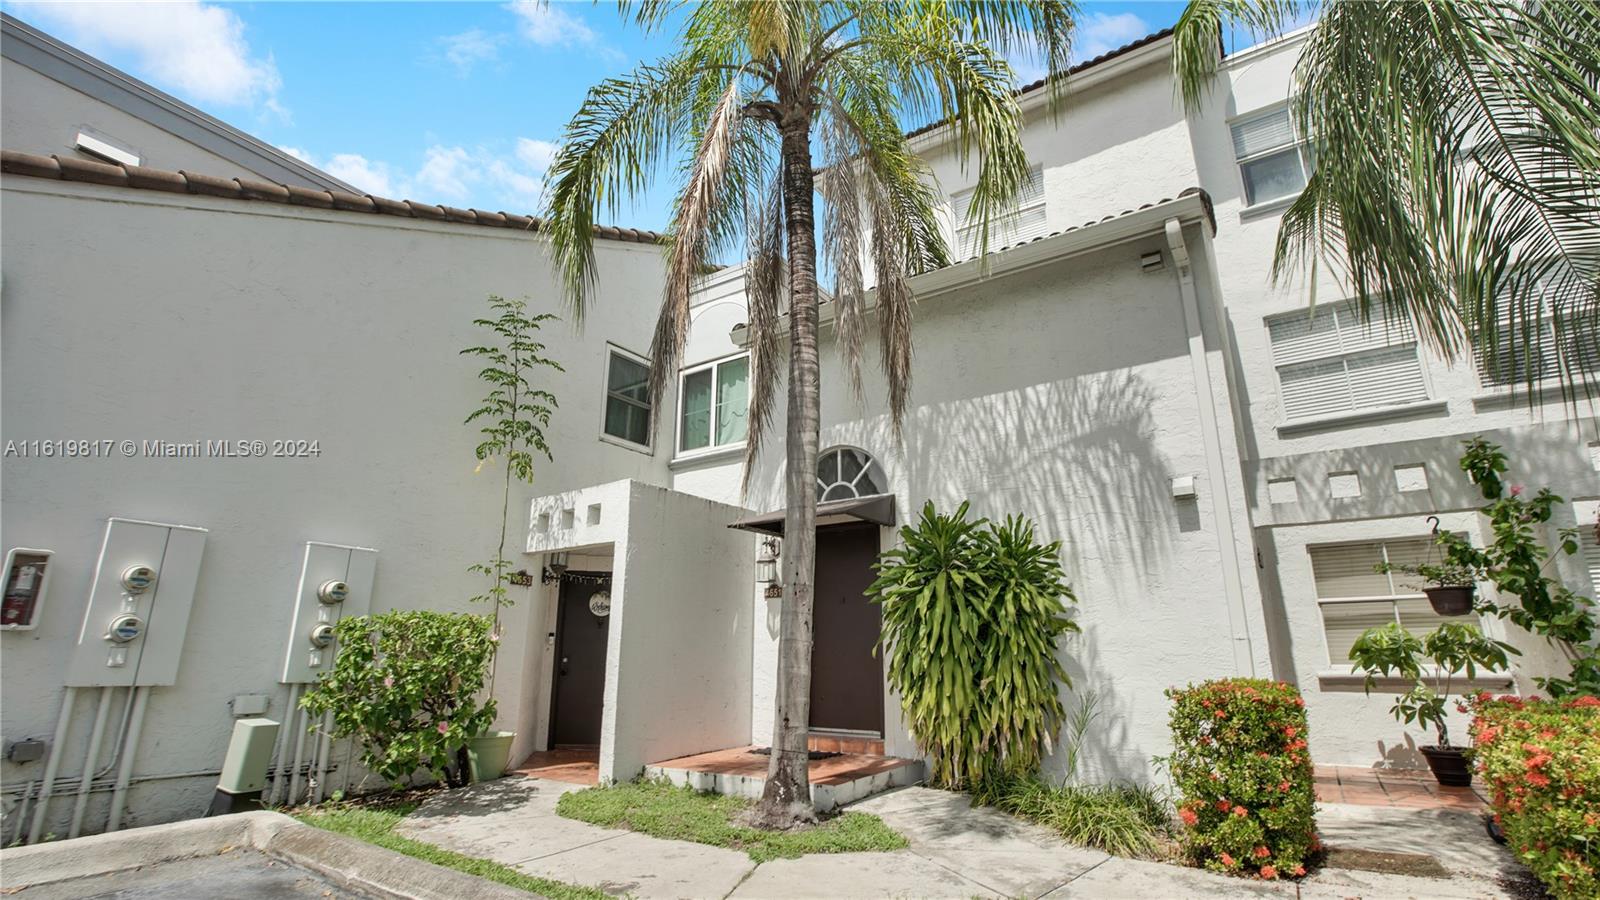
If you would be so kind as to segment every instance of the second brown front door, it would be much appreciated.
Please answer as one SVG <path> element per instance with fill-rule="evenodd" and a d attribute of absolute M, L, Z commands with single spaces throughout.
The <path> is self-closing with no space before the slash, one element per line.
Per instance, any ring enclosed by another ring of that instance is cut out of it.
<path fill-rule="evenodd" d="M 881 657 L 872 654 L 881 632 L 881 609 L 864 596 L 874 577 L 871 567 L 879 555 L 878 525 L 833 525 L 818 529 L 814 603 L 810 727 L 821 730 L 883 733 L 883 682 Z"/>
<path fill-rule="evenodd" d="M 610 577 L 599 573 L 571 573 L 578 577 L 564 577 L 559 590 L 555 675 L 550 746 L 598 746 L 600 741 L 609 621 L 608 616 L 596 616 L 589 606 L 595 592 L 610 590 Z"/>

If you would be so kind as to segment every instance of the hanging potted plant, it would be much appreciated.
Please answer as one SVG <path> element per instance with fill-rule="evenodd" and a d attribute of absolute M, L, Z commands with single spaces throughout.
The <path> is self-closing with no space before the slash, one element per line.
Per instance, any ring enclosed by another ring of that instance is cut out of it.
<path fill-rule="evenodd" d="M 1410 565 L 1382 563 L 1377 566 L 1377 570 L 1384 573 L 1396 572 L 1416 577 L 1422 583 L 1407 585 L 1421 591 L 1427 598 L 1434 611 L 1441 616 L 1462 616 L 1473 612 L 1475 593 L 1475 573 L 1471 568 L 1447 562 Z"/>
<path fill-rule="evenodd" d="M 508 535 L 513 481 L 532 484 L 535 451 L 550 459 L 550 450 L 542 430 L 549 422 L 557 401 L 552 393 L 533 386 L 531 376 L 542 368 L 563 371 L 558 363 L 541 355 L 546 347 L 536 339 L 542 323 L 557 318 L 551 314 L 527 315 L 526 302 L 491 296 L 488 301 L 495 318 L 474 320 L 474 324 L 492 334 L 488 344 L 464 349 L 461 354 L 480 358 L 485 364 L 477 377 L 491 388 L 481 405 L 467 416 L 465 424 L 479 423 L 482 439 L 474 450 L 480 469 L 493 461 L 503 462 L 503 483 L 498 545 L 491 561 L 471 566 L 469 571 L 489 577 L 491 583 L 486 593 L 471 599 L 493 606 L 491 639 L 496 652 L 490 658 L 486 692 L 492 699 L 502 610 L 514 603 L 508 592 L 511 562 L 504 557 Z M 486 730 L 468 739 L 467 748 L 473 781 L 491 780 L 503 776 L 515 736 L 513 731 Z"/>
<path fill-rule="evenodd" d="M 1377 677 L 1398 678 L 1413 684 L 1407 692 L 1396 696 L 1391 712 L 1397 721 L 1434 729 L 1437 744 L 1419 747 L 1439 785 L 1470 786 L 1472 774 L 1466 748 L 1451 744 L 1445 707 L 1459 677 L 1469 682 L 1480 672 L 1500 672 L 1508 666 L 1507 654 L 1520 653 L 1514 647 L 1486 636 L 1475 624 L 1455 622 L 1443 624 L 1420 639 L 1395 622 L 1365 631 L 1353 645 L 1349 656 L 1356 668 L 1366 672 L 1365 689 L 1369 695 Z"/>

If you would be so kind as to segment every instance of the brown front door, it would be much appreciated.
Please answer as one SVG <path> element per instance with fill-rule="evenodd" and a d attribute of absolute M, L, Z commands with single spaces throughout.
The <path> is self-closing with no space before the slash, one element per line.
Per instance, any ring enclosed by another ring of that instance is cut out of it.
<path fill-rule="evenodd" d="M 872 653 L 881 631 L 881 609 L 863 595 L 875 577 L 871 567 L 879 555 L 879 526 L 862 524 L 819 528 L 817 535 L 810 725 L 813 729 L 883 733 L 883 682 L 881 659 Z"/>
<path fill-rule="evenodd" d="M 559 590 L 555 676 L 550 735 L 550 746 L 598 746 L 600 741 L 609 617 L 595 615 L 590 608 L 590 599 L 598 590 L 610 591 L 610 577 L 596 578 L 600 573 L 571 573 L 582 577 L 563 577 Z"/>

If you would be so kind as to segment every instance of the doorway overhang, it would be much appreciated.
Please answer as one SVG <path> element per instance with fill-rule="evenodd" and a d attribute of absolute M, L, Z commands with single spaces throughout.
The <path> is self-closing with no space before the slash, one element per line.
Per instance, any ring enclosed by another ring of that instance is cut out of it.
<path fill-rule="evenodd" d="M 816 523 L 818 527 L 856 521 L 891 527 L 896 526 L 895 497 L 891 493 L 818 503 L 816 514 Z M 737 519 L 728 527 L 779 536 L 784 534 L 785 509 L 769 513 Z"/>

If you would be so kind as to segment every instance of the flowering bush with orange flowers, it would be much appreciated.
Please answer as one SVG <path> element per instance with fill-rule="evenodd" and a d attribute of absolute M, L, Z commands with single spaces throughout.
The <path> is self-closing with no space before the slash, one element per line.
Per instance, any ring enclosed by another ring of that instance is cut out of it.
<path fill-rule="evenodd" d="M 1179 794 L 1178 813 L 1185 826 L 1182 836 L 1183 851 L 1192 863 L 1213 870 L 1268 879 L 1301 876 L 1319 845 L 1315 828 L 1312 765 L 1307 748 L 1308 727 L 1303 698 L 1291 684 L 1256 679 L 1224 679 L 1167 691 L 1174 704 L 1169 718 L 1175 750 L 1165 760 Z"/>
<path fill-rule="evenodd" d="M 1472 703 L 1475 716 L 1471 726 L 1475 762 L 1492 795 L 1492 807 L 1512 849 L 1559 900 L 1600 897 L 1600 698 L 1588 695 L 1562 701 L 1507 696 L 1496 699 L 1483 692 Z"/>

